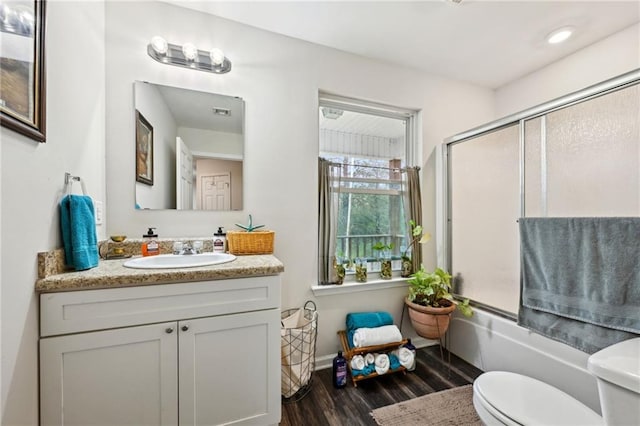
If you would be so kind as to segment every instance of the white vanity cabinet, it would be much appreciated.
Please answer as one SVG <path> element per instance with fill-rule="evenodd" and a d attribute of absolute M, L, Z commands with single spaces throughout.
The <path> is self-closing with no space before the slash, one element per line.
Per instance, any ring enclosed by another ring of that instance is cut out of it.
<path fill-rule="evenodd" d="M 40 384 L 41 425 L 214 425 L 218 424 L 257 425 L 277 424 L 280 418 L 280 282 L 278 275 L 213 281 L 41 294 Z"/>

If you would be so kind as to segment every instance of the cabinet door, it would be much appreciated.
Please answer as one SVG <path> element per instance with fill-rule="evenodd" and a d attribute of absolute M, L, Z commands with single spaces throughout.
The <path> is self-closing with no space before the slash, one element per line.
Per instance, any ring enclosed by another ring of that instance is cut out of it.
<path fill-rule="evenodd" d="M 40 339 L 40 373 L 41 425 L 177 425 L 177 322 L 167 323 Z"/>
<path fill-rule="evenodd" d="M 240 425 L 259 425 L 278 424 L 280 416 L 280 311 L 275 309 L 215 317 L 179 322 L 179 389 L 180 399 L 179 412 L 181 426 L 229 424 Z"/>

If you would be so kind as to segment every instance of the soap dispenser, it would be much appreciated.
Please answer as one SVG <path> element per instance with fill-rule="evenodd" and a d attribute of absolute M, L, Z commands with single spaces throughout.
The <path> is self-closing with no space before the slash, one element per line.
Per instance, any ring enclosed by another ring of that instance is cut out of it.
<path fill-rule="evenodd" d="M 143 256 L 149 256 L 158 255 L 160 252 L 159 248 L 158 235 L 153 232 L 155 228 L 149 227 L 147 233 L 143 235 L 143 242 L 141 247 L 141 251 Z"/>
<path fill-rule="evenodd" d="M 219 227 L 216 233 L 214 233 L 213 244 L 213 252 L 223 253 L 225 252 L 226 240 L 226 234 L 223 232 L 222 227 Z"/>

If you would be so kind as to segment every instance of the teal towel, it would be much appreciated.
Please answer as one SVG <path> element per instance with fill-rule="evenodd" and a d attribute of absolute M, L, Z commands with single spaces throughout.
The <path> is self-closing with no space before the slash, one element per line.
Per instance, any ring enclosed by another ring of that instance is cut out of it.
<path fill-rule="evenodd" d="M 390 313 L 382 311 L 378 312 L 371 312 L 349 313 L 346 317 L 346 322 L 347 330 L 354 330 L 360 328 L 374 328 L 387 325 L 393 325 L 393 318 Z"/>
<path fill-rule="evenodd" d="M 78 270 L 86 270 L 97 266 L 99 260 L 94 214 L 93 202 L 89 196 L 73 195 L 67 195 L 62 200 L 60 204 L 60 216 L 62 239 L 65 256 L 65 261 L 68 266 Z"/>
<path fill-rule="evenodd" d="M 356 329 L 361 328 L 374 328 L 387 325 L 393 325 L 393 318 L 390 313 L 383 311 L 379 311 L 377 312 L 369 312 L 351 313 L 347 314 L 346 319 L 347 337 L 349 345 L 352 349 L 354 347 L 353 342 L 353 335 Z"/>

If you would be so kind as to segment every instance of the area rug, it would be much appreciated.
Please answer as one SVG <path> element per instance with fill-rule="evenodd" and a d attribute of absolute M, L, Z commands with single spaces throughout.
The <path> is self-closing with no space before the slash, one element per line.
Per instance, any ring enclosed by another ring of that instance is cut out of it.
<path fill-rule="evenodd" d="M 473 406 L 473 390 L 472 385 L 464 386 L 430 394 L 373 410 L 370 414 L 379 426 L 421 426 L 425 425 L 434 426 L 478 426 L 482 424 Z"/>

